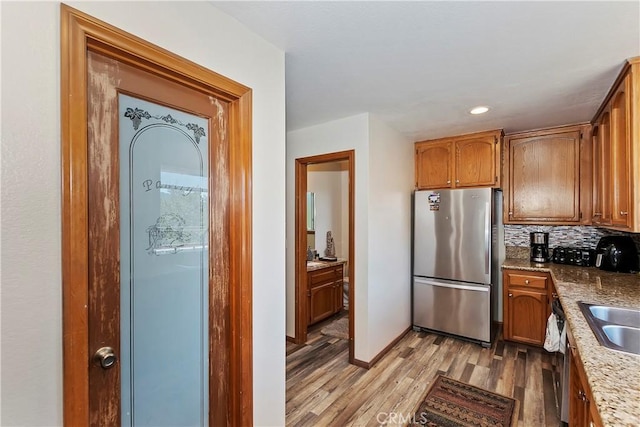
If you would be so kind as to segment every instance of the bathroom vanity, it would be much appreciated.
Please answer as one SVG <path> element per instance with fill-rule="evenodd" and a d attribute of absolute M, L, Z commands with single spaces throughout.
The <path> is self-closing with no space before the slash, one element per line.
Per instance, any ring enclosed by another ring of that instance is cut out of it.
<path fill-rule="evenodd" d="M 309 261 L 307 264 L 307 277 L 308 325 L 311 325 L 327 318 L 339 312 L 343 309 L 343 286 L 344 268 L 345 260 L 339 260 L 334 262 L 316 261 Z"/>

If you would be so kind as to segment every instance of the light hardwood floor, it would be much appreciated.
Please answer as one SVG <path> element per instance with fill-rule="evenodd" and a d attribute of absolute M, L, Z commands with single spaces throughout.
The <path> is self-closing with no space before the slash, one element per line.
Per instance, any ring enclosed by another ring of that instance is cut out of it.
<path fill-rule="evenodd" d="M 500 335 L 491 348 L 483 348 L 479 345 L 450 337 L 410 330 L 370 371 L 348 364 L 348 340 L 321 335 L 321 324 L 310 330 L 307 343 L 299 346 L 287 342 L 286 385 L 286 426 L 350 426 L 403 425 L 424 396 L 428 387 L 438 373 L 493 391 L 516 398 L 520 401 L 519 416 L 519 427 L 560 425 L 553 385 L 551 359 L 550 355 L 542 349 L 503 341 Z"/>

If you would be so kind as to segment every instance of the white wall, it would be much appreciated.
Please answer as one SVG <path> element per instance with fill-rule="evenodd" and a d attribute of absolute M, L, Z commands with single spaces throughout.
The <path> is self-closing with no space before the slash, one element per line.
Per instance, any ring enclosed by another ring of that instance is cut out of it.
<path fill-rule="evenodd" d="M 411 198 L 414 187 L 414 143 L 371 115 L 369 123 L 369 153 L 369 241 L 369 300 L 369 336 L 370 354 L 374 356 L 411 325 Z"/>
<path fill-rule="evenodd" d="M 331 230 L 337 258 L 348 259 L 348 235 L 349 231 L 348 224 L 348 171 L 332 170 L 315 170 L 311 164 L 307 171 L 307 190 L 315 193 L 315 208 L 316 212 L 315 221 L 315 246 L 311 249 L 316 249 L 320 256 L 324 256 L 326 247 L 326 232 Z"/>
<path fill-rule="evenodd" d="M 367 356 L 362 350 L 367 338 L 365 333 L 367 320 L 366 304 L 358 305 L 357 301 L 367 301 L 367 246 L 368 172 L 368 114 L 358 115 L 287 133 L 286 170 L 286 210 L 287 214 L 286 229 L 286 284 L 287 296 L 286 313 L 287 336 L 295 337 L 295 169 L 295 159 L 310 156 L 355 149 L 355 227 L 354 234 L 356 275 L 355 336 L 355 357 L 359 359 Z M 322 238 L 318 235 L 316 241 Z"/>
<path fill-rule="evenodd" d="M 1 332 L 2 392 L 0 424 L 4 426 L 58 425 L 62 423 L 62 368 L 60 220 L 60 97 L 59 4 L 52 2 L 1 2 L 2 106 L 1 262 L 2 280 Z M 185 57 L 253 89 L 253 221 L 254 421 L 256 425 L 284 425 L 285 387 L 285 357 L 283 337 L 285 329 L 284 249 L 285 197 L 285 123 L 284 54 L 206 2 L 83 2 L 70 5 Z"/>
<path fill-rule="evenodd" d="M 411 196 L 413 189 L 413 143 L 369 114 L 362 114 L 291 132 L 287 136 L 287 334 L 294 337 L 295 293 L 294 260 L 295 252 L 294 206 L 295 194 L 295 159 L 303 157 L 351 149 L 355 149 L 355 260 L 355 359 L 368 362 L 411 325 L 410 310 L 410 264 Z"/>

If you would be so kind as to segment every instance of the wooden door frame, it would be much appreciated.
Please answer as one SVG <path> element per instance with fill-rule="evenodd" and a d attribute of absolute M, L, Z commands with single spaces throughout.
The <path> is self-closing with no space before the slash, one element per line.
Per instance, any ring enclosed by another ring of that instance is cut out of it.
<path fill-rule="evenodd" d="M 354 364 L 354 328 L 355 306 L 355 237 L 354 233 L 355 187 L 355 150 L 337 152 L 295 159 L 295 279 L 295 343 L 302 344 L 307 341 L 307 308 L 306 304 L 307 274 L 306 264 L 307 232 L 306 220 L 307 214 L 306 202 L 307 184 L 307 165 L 340 161 L 348 161 L 349 191 L 348 199 L 349 207 L 348 217 L 349 223 L 349 289 L 348 293 L 349 303 L 349 362 Z"/>
<path fill-rule="evenodd" d="M 68 426 L 89 425 L 89 372 L 90 354 L 88 334 L 89 260 L 88 229 L 88 174 L 87 89 L 87 51 L 92 50 L 180 84 L 229 102 L 229 198 L 230 238 L 229 245 L 229 319 L 230 323 L 229 368 L 228 425 L 253 425 L 252 318 L 252 231 L 251 226 L 252 174 L 252 94 L 251 89 L 194 63 L 70 7 L 61 4 L 61 117 L 62 209 L 63 375 L 63 398 L 64 424 Z"/>

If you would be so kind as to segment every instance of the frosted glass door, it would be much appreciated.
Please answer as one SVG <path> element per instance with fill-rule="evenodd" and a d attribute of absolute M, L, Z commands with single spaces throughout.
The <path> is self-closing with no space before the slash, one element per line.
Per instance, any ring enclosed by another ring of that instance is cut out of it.
<path fill-rule="evenodd" d="M 119 94 L 119 141 L 121 221 L 121 381 L 122 425 L 129 426 L 205 426 L 208 418 L 208 178 L 208 121 L 201 117 L 125 95 Z"/>

